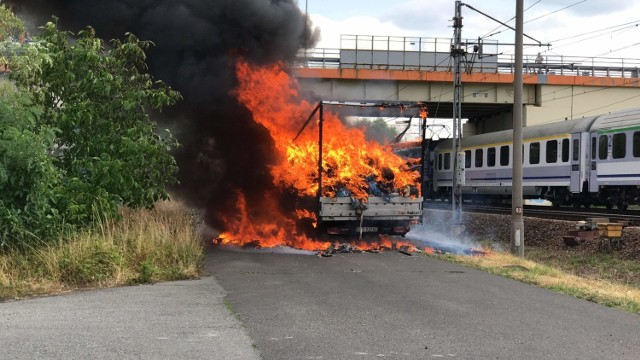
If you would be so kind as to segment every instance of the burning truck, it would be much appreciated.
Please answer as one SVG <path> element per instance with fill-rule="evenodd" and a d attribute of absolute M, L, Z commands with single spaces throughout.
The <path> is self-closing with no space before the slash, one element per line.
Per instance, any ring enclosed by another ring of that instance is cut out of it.
<path fill-rule="evenodd" d="M 222 244 L 255 245 L 262 247 L 288 246 L 308 250 L 320 250 L 329 248 L 333 242 L 325 235 L 358 235 L 375 234 L 406 235 L 412 223 L 422 222 L 422 198 L 420 192 L 421 175 L 406 159 L 394 153 L 391 148 L 366 139 L 364 129 L 346 126 L 335 113 L 325 110 L 326 105 L 347 106 L 343 104 L 322 102 L 314 103 L 307 101 L 300 93 L 297 82 L 287 72 L 283 64 L 255 66 L 240 61 L 237 66 L 238 87 L 235 92 L 236 97 L 252 114 L 254 120 L 268 131 L 274 143 L 269 150 L 274 154 L 268 167 L 273 184 L 271 189 L 263 191 L 260 200 L 253 199 L 250 205 L 243 193 L 239 192 L 235 208 L 220 214 L 225 230 L 216 241 Z M 368 245 L 358 244 L 362 248 L 387 245 L 369 241 Z M 301 119 L 307 118 L 306 122 L 301 126 Z"/>
<path fill-rule="evenodd" d="M 423 200 L 419 193 L 418 187 L 410 183 L 395 183 L 396 172 L 413 173 L 411 159 L 406 159 L 405 166 L 398 167 L 394 170 L 386 166 L 376 169 L 372 169 L 369 173 L 355 173 L 355 178 L 361 181 L 359 192 L 355 193 L 341 181 L 335 182 L 329 179 L 329 186 L 325 187 L 323 183 L 323 177 L 334 177 L 333 166 L 324 163 L 324 109 L 326 105 L 369 107 L 408 106 L 403 104 L 361 104 L 326 102 L 320 101 L 294 139 L 296 141 L 317 113 L 318 117 L 317 125 L 318 131 L 317 179 L 318 183 L 317 203 L 312 205 L 317 209 L 316 215 L 317 225 L 321 232 L 330 235 L 357 235 L 361 240 L 364 234 L 383 234 L 404 236 L 410 229 L 410 223 L 422 223 L 422 210 Z"/>

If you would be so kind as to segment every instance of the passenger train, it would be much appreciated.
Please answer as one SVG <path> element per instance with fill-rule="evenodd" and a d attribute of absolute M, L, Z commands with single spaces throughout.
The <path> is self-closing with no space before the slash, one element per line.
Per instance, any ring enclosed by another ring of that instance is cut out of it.
<path fill-rule="evenodd" d="M 523 195 L 525 199 L 547 199 L 555 206 L 568 205 L 587 208 L 593 205 L 602 205 L 626 210 L 629 205 L 640 204 L 640 108 L 578 119 L 527 127 L 523 128 Z M 464 137 L 461 143 L 464 154 L 464 183 L 461 187 L 464 200 L 511 199 L 512 182 L 512 130 L 496 132 Z M 454 151 L 451 138 L 440 142 L 430 155 L 433 165 L 431 182 L 433 198 L 451 199 L 454 159 Z"/>

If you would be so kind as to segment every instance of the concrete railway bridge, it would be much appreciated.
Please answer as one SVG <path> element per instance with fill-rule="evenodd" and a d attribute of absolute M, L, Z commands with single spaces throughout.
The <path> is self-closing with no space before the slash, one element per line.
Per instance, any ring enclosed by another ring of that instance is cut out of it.
<path fill-rule="evenodd" d="M 357 102 L 423 102 L 427 104 L 430 118 L 451 118 L 453 95 L 453 62 L 449 52 L 451 39 L 363 36 L 359 35 L 343 36 L 340 49 L 311 49 L 301 54 L 295 68 L 296 77 L 304 88 L 312 91 L 323 100 Z M 604 58 L 569 56 L 549 56 L 525 55 L 523 80 L 524 126 L 554 122 L 602 114 L 617 110 L 640 107 L 640 59 Z M 470 48 L 463 66 L 462 83 L 462 117 L 468 119 L 463 131 L 467 135 L 496 131 L 511 128 L 512 120 L 514 68 L 515 59 L 500 49 L 498 42 Z"/>

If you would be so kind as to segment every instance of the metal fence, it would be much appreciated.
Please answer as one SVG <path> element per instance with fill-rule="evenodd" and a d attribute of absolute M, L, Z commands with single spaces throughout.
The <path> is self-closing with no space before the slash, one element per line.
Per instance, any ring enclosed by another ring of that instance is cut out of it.
<path fill-rule="evenodd" d="M 438 38 L 342 35 L 341 40 L 341 47 L 337 49 L 318 48 L 301 51 L 295 65 L 300 67 L 315 68 L 344 69 L 416 70 L 421 71 L 452 71 L 453 60 L 450 55 L 451 39 Z M 636 78 L 640 78 L 640 59 L 551 55 L 546 55 L 539 58 L 537 54 L 526 54 L 523 60 L 524 72 L 554 75 Z M 467 56 L 463 65 L 465 71 L 487 73 L 513 73 L 515 69 L 515 58 L 512 45 L 492 41 L 464 40 L 467 51 Z"/>

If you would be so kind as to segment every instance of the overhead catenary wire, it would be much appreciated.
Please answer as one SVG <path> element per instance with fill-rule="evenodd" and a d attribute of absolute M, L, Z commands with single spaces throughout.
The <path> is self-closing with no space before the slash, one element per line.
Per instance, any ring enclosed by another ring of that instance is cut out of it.
<path fill-rule="evenodd" d="M 629 49 L 630 48 L 635 46 L 640 45 L 640 42 L 638 42 L 618 48 L 598 55 L 596 56 L 602 56 L 610 54 L 616 52 Z"/>
<path fill-rule="evenodd" d="M 613 30 L 600 34 L 595 35 L 568 43 L 553 46 L 553 49 L 556 49 L 569 46 L 575 45 L 582 42 L 609 35 L 628 31 L 639 28 L 640 21 L 636 21 L 636 23 L 630 23 L 632 24 L 621 28 Z M 578 35 L 564 39 L 580 37 L 586 35 L 584 34 Z M 555 44 L 564 40 L 555 40 L 551 42 Z M 611 52 L 606 52 L 600 55 L 596 55 L 593 57 L 598 57 L 609 53 Z M 617 50 L 623 50 L 627 47 L 622 47 Z M 598 31 L 588 33 L 590 34 L 598 32 Z M 549 49 L 544 52 L 551 50 Z"/>
<path fill-rule="evenodd" d="M 540 16 L 536 18 L 525 21 L 524 24 L 532 22 L 538 20 L 556 13 L 567 9 L 585 2 L 588 0 L 582 0 L 562 8 L 556 10 L 546 14 Z M 486 36 L 482 38 L 484 38 L 499 34 L 503 32 L 505 30 L 501 30 L 503 31 L 496 32 Z M 512 29 L 514 29 L 509 26 L 506 26 Z M 526 36 L 528 35 L 523 35 Z"/>
<path fill-rule="evenodd" d="M 559 12 L 570 8 L 578 5 L 587 1 L 588 0 L 582 0 L 571 4 L 567 6 L 556 10 L 533 19 L 530 19 L 523 23 L 525 23 L 526 24 L 541 19 Z"/>
<path fill-rule="evenodd" d="M 497 30 L 503 27 L 504 26 L 500 25 L 498 26 L 480 38 L 483 39 L 493 35 L 492 33 Z M 541 2 L 543 0 L 539 0 L 537 1 L 525 9 L 524 12 L 525 12 L 530 9 L 534 6 Z M 505 21 L 505 23 L 509 23 L 511 21 L 515 19 L 515 15 L 513 18 L 512 16 L 509 20 Z"/>
<path fill-rule="evenodd" d="M 562 38 L 556 39 L 549 42 L 553 43 L 558 42 L 575 38 L 592 34 L 607 30 L 615 29 L 621 27 L 630 25 L 634 26 L 638 26 L 639 22 L 640 24 L 640 19 L 632 21 L 623 23 L 599 29 L 578 34 Z"/>
<path fill-rule="evenodd" d="M 497 22 L 510 29 L 515 31 L 515 29 L 511 26 L 477 9 L 472 6 L 467 4 L 462 4 L 465 6 L 470 9 L 475 11 L 492 20 Z M 537 42 L 538 44 L 542 45 L 542 43 L 534 38 L 526 34 L 523 34 L 523 36 L 528 38 L 533 41 Z"/>

